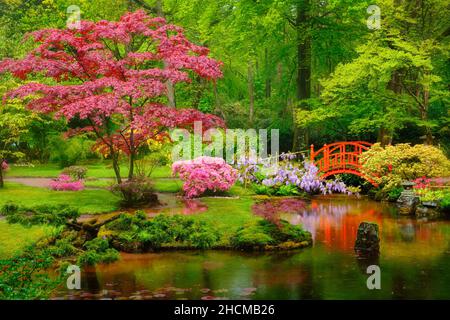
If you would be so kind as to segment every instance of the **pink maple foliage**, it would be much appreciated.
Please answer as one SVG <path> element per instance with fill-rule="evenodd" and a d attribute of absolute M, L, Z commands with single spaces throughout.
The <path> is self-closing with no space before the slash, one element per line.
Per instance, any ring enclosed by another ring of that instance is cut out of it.
<path fill-rule="evenodd" d="M 222 158 L 202 156 L 192 160 L 187 160 L 174 162 L 172 166 L 172 172 L 174 175 L 178 173 L 183 182 L 183 190 L 187 198 L 192 198 L 197 197 L 203 194 L 207 191 L 217 192 L 218 191 L 227 191 L 233 186 L 238 176 L 238 172 L 228 164 Z"/>
<path fill-rule="evenodd" d="M 150 17 L 143 10 L 127 13 L 121 17 L 119 21 L 82 21 L 80 29 L 47 29 L 33 32 L 29 35 L 38 45 L 22 59 L 6 59 L 0 62 L 0 73 L 9 72 L 16 77 L 22 79 L 32 78 L 36 75 L 43 75 L 56 81 L 28 82 L 7 94 L 6 99 L 13 98 L 27 99 L 29 108 L 37 112 L 53 114 L 55 118 L 77 119 L 81 126 L 67 133 L 71 135 L 82 132 L 90 132 L 97 137 L 96 148 L 112 158 L 118 183 L 121 182 L 118 160 L 120 154 L 125 154 L 130 161 L 128 179 L 132 179 L 134 174 L 134 161 L 141 146 L 150 139 L 160 140 L 167 136 L 168 129 L 176 127 L 188 128 L 196 121 L 201 121 L 205 130 L 212 127 L 224 127 L 224 122 L 220 118 L 191 109 L 178 109 L 164 105 L 164 97 L 168 95 L 168 84 L 174 85 L 181 82 L 189 82 L 192 74 L 210 80 L 214 80 L 222 76 L 221 63 L 209 57 L 207 48 L 196 45 L 186 38 L 181 27 L 169 24 L 161 17 Z"/>

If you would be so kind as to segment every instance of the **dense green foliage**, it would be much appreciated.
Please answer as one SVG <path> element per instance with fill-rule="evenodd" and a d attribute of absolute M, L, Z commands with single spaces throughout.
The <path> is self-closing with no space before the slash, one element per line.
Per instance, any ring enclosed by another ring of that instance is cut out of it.
<path fill-rule="evenodd" d="M 216 230 L 206 222 L 196 221 L 192 218 L 179 215 L 158 215 L 149 220 L 144 212 L 137 212 L 135 215 L 123 214 L 119 218 L 108 224 L 100 231 L 99 236 L 109 238 L 113 246 L 123 251 L 134 252 L 153 250 L 158 249 L 163 245 L 179 245 L 188 247 L 204 249 L 212 246 L 218 241 L 219 236 Z"/>
<path fill-rule="evenodd" d="M 42 224 L 59 226 L 70 220 L 75 221 L 79 214 L 78 210 L 76 208 L 72 208 L 66 205 L 42 205 L 30 208 L 21 206 L 11 203 L 3 206 L 0 210 L 0 215 L 5 216 L 8 223 L 19 223 L 25 226 L 28 226 Z"/>
<path fill-rule="evenodd" d="M 22 254 L 13 258 L 7 259 L 0 259 L 0 299 L 10 299 L 14 300 L 27 299 L 43 299 L 48 298 L 50 293 L 60 282 L 59 280 L 51 277 L 45 272 L 47 268 L 51 267 L 54 262 L 54 258 L 47 252 L 43 251 L 38 251 L 34 248 L 30 247 Z"/>
<path fill-rule="evenodd" d="M 260 220 L 258 222 L 243 226 L 237 230 L 235 234 L 231 238 L 231 245 L 236 248 L 243 249 L 263 249 L 267 246 L 283 245 L 283 243 L 303 243 L 304 247 L 311 244 L 311 234 L 305 231 L 299 226 L 292 225 L 286 221 L 281 220 L 276 223 L 265 220 Z"/>
<path fill-rule="evenodd" d="M 406 144 L 390 145 L 383 148 L 379 144 L 375 144 L 367 151 L 362 154 L 361 159 L 363 166 L 363 172 L 368 176 L 373 178 L 383 189 L 386 194 L 401 186 L 402 181 L 409 180 L 413 180 L 420 177 L 427 177 L 431 178 L 440 177 L 445 177 L 450 175 L 450 162 L 445 155 L 439 148 L 427 145 L 418 144 L 413 146 Z"/>

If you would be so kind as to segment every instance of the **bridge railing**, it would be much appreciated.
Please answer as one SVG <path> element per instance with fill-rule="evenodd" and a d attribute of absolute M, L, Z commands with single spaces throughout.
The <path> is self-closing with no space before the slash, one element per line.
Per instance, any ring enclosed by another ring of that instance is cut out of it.
<path fill-rule="evenodd" d="M 362 153 L 370 148 L 372 144 L 364 141 L 350 141 L 348 142 L 338 142 L 330 144 L 325 144 L 323 147 L 316 151 L 314 149 L 314 145 L 311 145 L 310 152 L 310 161 L 315 164 L 323 175 L 321 176 L 326 177 L 334 174 L 347 173 L 351 173 L 363 177 L 374 185 L 377 185 L 371 177 L 366 177 L 362 171 L 362 165 L 360 161 L 360 157 Z"/>

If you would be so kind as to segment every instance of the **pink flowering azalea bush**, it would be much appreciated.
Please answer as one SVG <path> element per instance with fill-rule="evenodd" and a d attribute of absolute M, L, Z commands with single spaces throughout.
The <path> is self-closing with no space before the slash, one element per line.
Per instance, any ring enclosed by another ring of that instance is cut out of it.
<path fill-rule="evenodd" d="M 172 168 L 173 175 L 179 174 L 180 178 L 184 181 L 183 190 L 187 198 L 193 198 L 201 195 L 208 191 L 216 192 L 229 190 L 234 184 L 237 178 L 238 174 L 236 170 L 226 163 L 224 159 L 220 158 L 203 156 L 192 160 L 178 161 L 173 163 Z"/>
<path fill-rule="evenodd" d="M 70 176 L 63 174 L 61 174 L 58 178 L 50 182 L 50 187 L 52 190 L 61 191 L 79 191 L 84 189 L 84 185 L 82 180 L 73 180 Z"/>
<path fill-rule="evenodd" d="M 7 162 L 5 161 L 4 160 L 1 164 L 1 170 L 6 171 L 9 169 L 9 166 Z"/>

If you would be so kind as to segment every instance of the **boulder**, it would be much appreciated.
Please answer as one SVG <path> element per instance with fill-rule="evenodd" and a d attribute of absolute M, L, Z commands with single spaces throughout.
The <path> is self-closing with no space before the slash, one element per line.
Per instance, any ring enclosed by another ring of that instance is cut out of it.
<path fill-rule="evenodd" d="M 413 190 L 408 189 L 403 191 L 397 201 L 397 206 L 399 210 L 399 213 L 403 215 L 414 215 L 415 213 L 416 208 L 420 201 L 419 197 L 417 196 Z"/>
<path fill-rule="evenodd" d="M 366 222 L 361 222 L 358 228 L 357 235 L 357 240 L 356 238 L 354 249 L 358 256 L 364 256 L 371 257 L 379 255 L 380 241 L 379 232 L 379 228 L 376 223 Z"/>
<path fill-rule="evenodd" d="M 443 216 L 442 212 L 439 211 L 437 207 L 429 206 L 425 205 L 425 202 L 421 205 L 417 206 L 415 213 L 416 217 L 420 219 L 426 218 L 427 219 L 438 219 L 442 217 Z"/>

